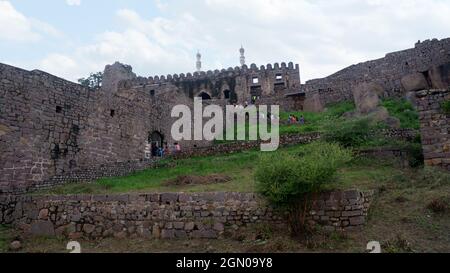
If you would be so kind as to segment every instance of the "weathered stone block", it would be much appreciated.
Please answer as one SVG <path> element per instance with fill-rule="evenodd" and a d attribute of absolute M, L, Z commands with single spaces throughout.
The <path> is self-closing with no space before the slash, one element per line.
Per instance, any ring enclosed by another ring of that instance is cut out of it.
<path fill-rule="evenodd" d="M 354 226 L 363 225 L 365 222 L 365 217 L 361 216 L 357 216 L 359 217 L 353 217 L 349 219 L 350 221 L 350 225 Z"/>
<path fill-rule="evenodd" d="M 42 221 L 38 220 L 40 221 L 35 221 L 33 224 L 32 222 L 30 232 L 32 235 L 39 236 L 55 236 L 55 232 L 53 224 L 49 221 Z"/>

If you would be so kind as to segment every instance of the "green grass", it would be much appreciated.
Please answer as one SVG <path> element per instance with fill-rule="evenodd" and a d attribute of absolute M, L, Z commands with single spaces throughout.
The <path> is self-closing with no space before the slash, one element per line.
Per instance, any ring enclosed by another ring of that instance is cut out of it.
<path fill-rule="evenodd" d="M 404 99 L 385 99 L 382 103 L 383 106 L 386 107 L 390 114 L 390 115 L 399 119 L 401 123 L 401 127 L 403 128 L 416 129 L 420 129 L 419 119 L 419 115 L 417 111 L 416 111 L 411 103 Z"/>
<path fill-rule="evenodd" d="M 244 192 L 256 192 L 256 186 L 254 178 L 255 167 L 258 163 L 261 152 L 255 150 L 230 155 L 226 155 L 205 157 L 198 157 L 177 161 L 167 160 L 163 162 L 161 168 L 142 171 L 126 177 L 108 178 L 101 179 L 90 183 L 80 183 L 64 185 L 47 190 L 34 193 L 35 194 L 51 194 L 55 195 L 76 194 L 136 193 L 143 192 L 214 192 L 221 191 Z M 345 188 L 356 186 L 364 186 L 366 182 L 369 184 L 376 178 L 399 172 L 391 165 L 381 164 L 380 162 L 355 160 L 360 163 L 352 163 L 350 167 L 341 170 L 336 178 L 338 182 L 331 187 Z M 203 176 L 212 174 L 220 174 L 229 176 L 233 179 L 227 183 L 204 185 L 165 186 L 164 182 L 184 175 Z M 305 146 L 300 145 L 280 149 L 276 153 L 300 153 Z"/>
<path fill-rule="evenodd" d="M 259 158 L 260 151 L 254 150 L 235 154 L 205 157 L 196 157 L 177 161 L 167 160 L 162 161 L 160 168 L 142 171 L 126 177 L 108 178 L 101 179 L 92 183 L 72 184 L 57 187 L 47 191 L 38 192 L 38 194 L 91 194 L 137 192 L 203 192 L 224 191 L 255 192 L 254 170 Z M 328 124 L 339 124 L 344 122 L 343 114 L 355 109 L 354 104 L 346 102 L 328 106 L 325 112 L 319 113 L 296 112 L 282 113 L 280 119 L 287 120 L 289 115 L 304 116 L 306 121 L 306 125 L 280 125 L 281 134 L 312 132 L 318 132 L 326 130 Z M 167 186 L 163 183 L 181 176 L 204 176 L 212 174 L 220 174 L 229 176 L 233 179 L 229 183 L 189 186 Z M 348 172 L 341 173 L 343 184 L 356 179 L 368 180 L 358 175 L 369 175 L 372 171 L 359 166 L 358 169 L 349 169 Z M 363 148 L 383 146 L 392 146 L 399 147 L 408 143 L 393 142 L 382 138 L 376 138 L 366 142 Z M 293 153 L 298 152 L 302 149 L 302 145 L 280 149 L 276 152 L 288 151 Z M 395 171 L 391 168 L 384 170 L 378 168 L 372 172 L 388 171 Z M 407 109 L 404 105 L 397 109 Z M 374 177 L 380 175 L 375 172 Z"/>
<path fill-rule="evenodd" d="M 8 245 L 10 240 L 9 231 L 8 227 L 1 225 L 0 226 L 0 253 L 3 253 L 8 251 Z"/>
<path fill-rule="evenodd" d="M 142 171 L 126 177 L 108 178 L 101 179 L 93 183 L 71 184 L 59 187 L 39 193 L 60 194 L 91 194 L 110 193 L 133 192 L 139 192 L 143 191 L 150 192 L 158 191 L 163 192 L 175 192 L 173 191 L 194 192 L 229 191 L 254 192 L 254 184 L 252 176 L 254 165 L 258 158 L 258 151 L 249 151 L 232 155 L 205 157 L 199 157 L 175 161 L 168 160 L 162 163 L 167 165 L 167 167 Z M 230 176 L 233 180 L 227 183 L 210 185 L 186 186 L 164 186 L 163 182 L 176 178 L 179 176 L 190 175 L 203 176 L 213 174 L 222 174 Z"/>
<path fill-rule="evenodd" d="M 280 113 L 280 135 L 295 134 L 302 133 L 319 132 L 323 131 L 326 125 L 331 122 L 340 122 L 344 120 L 341 118 L 344 113 L 349 112 L 355 110 L 355 106 L 353 102 L 344 102 L 342 103 L 332 104 L 327 107 L 325 111 L 321 113 L 303 112 L 284 112 Z M 298 117 L 304 116 L 305 120 L 305 125 L 295 124 L 290 125 L 286 123 L 290 115 L 294 115 Z M 246 138 L 248 141 L 249 123 L 244 127 L 239 127 L 235 128 L 235 135 L 239 132 L 245 131 Z M 220 140 L 216 140 L 215 143 L 217 144 L 233 142 L 233 141 Z"/>

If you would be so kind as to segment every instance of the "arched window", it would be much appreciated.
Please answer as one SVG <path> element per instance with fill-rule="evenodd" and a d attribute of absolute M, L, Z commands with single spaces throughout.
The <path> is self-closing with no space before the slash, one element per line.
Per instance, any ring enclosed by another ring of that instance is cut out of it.
<path fill-rule="evenodd" d="M 231 94 L 230 90 L 225 90 L 224 93 L 224 99 L 230 99 Z"/>
<path fill-rule="evenodd" d="M 202 100 L 211 100 L 211 96 L 205 92 L 203 92 L 198 96 L 202 98 Z"/>
<path fill-rule="evenodd" d="M 153 157 L 157 156 L 157 154 L 158 148 L 162 148 L 163 146 L 164 141 L 164 137 L 160 132 L 156 131 L 155 131 L 150 134 L 149 135 L 148 141 L 151 146 L 151 153 Z"/>

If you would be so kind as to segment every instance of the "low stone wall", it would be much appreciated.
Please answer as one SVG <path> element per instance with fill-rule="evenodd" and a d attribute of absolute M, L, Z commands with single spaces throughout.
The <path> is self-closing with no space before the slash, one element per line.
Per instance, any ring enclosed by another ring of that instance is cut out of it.
<path fill-rule="evenodd" d="M 383 129 L 381 132 L 384 137 L 396 140 L 411 141 L 412 141 L 421 133 L 417 130 L 413 129 Z"/>
<path fill-rule="evenodd" d="M 206 238 L 213 239 L 221 237 L 227 229 L 237 230 L 242 227 L 258 223 L 287 228 L 285 215 L 271 208 L 263 199 L 252 193 L 203 193 L 195 194 L 173 193 L 154 194 L 90 195 L 60 196 L 0 196 L 0 216 L 1 224 L 12 224 L 18 230 L 30 235 L 67 237 L 72 239 L 83 238 L 93 239 L 109 237 L 121 238 L 130 237 L 159 238 L 163 239 Z M 311 225 L 322 225 L 327 231 L 342 230 L 353 230 L 364 226 L 373 193 L 365 193 L 355 190 L 343 192 L 325 193 L 314 199 L 308 220 Z"/>
<path fill-rule="evenodd" d="M 34 190 L 44 189 L 64 184 L 71 183 L 82 182 L 95 181 L 95 180 L 107 177 L 117 177 L 126 176 L 136 172 L 141 171 L 152 168 L 158 166 L 158 160 L 143 160 L 141 161 L 137 161 L 117 162 L 109 164 L 105 164 L 93 166 L 77 171 L 69 172 L 64 175 L 54 176 L 49 180 L 34 186 Z"/>
<path fill-rule="evenodd" d="M 211 146 L 209 147 L 195 148 L 175 156 L 176 159 L 188 158 L 194 156 L 208 156 L 235 153 L 255 149 L 259 149 L 262 141 L 249 141 L 245 142 L 241 141 L 239 142 L 225 143 Z M 292 145 L 307 144 L 321 139 L 321 133 L 300 133 L 298 134 L 289 134 L 280 136 L 280 147 Z M 412 141 L 419 133 L 418 131 L 411 129 L 386 129 L 382 130 L 381 134 L 388 138 L 398 140 Z"/>
<path fill-rule="evenodd" d="M 240 141 L 238 142 L 226 143 L 214 145 L 209 147 L 199 148 L 186 151 L 178 155 L 174 156 L 176 159 L 180 159 L 187 158 L 195 156 L 207 156 L 236 153 L 249 150 L 258 149 L 260 148 L 262 141 Z M 320 133 L 310 133 L 306 134 L 292 134 L 284 135 L 280 136 L 280 147 L 292 145 L 307 144 L 320 139 L 321 136 Z"/>
<path fill-rule="evenodd" d="M 11 187 L 7 190 L 0 191 L 0 195 L 16 194 L 24 194 L 38 190 L 47 189 L 53 187 L 70 183 L 84 182 L 88 182 L 107 177 L 118 177 L 125 176 L 148 169 L 158 167 L 158 160 L 143 160 L 141 161 L 115 162 L 107 164 L 93 165 L 89 167 L 85 167 L 60 175 L 54 176 L 47 180 L 35 184 L 28 188 L 20 187 Z"/>
<path fill-rule="evenodd" d="M 389 162 L 393 161 L 398 167 L 405 168 L 409 167 L 412 155 L 409 151 L 401 149 L 395 148 L 374 148 L 372 149 L 366 149 L 357 151 L 357 155 L 361 157 L 374 159 L 381 160 L 389 160 Z"/>

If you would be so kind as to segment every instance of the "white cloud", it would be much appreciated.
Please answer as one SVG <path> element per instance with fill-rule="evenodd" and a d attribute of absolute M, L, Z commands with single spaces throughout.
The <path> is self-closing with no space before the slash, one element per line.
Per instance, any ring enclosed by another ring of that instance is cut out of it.
<path fill-rule="evenodd" d="M 36 19 L 27 17 L 15 9 L 13 5 L 8 1 L 0 1 L 0 41 L 15 42 L 35 42 L 41 40 L 44 34 L 56 37 L 61 37 L 62 35 L 56 28 L 46 23 Z"/>
<path fill-rule="evenodd" d="M 343 0 L 339 1 L 327 0 L 199 0 L 192 1 L 154 0 L 160 16 L 148 18 L 130 9 L 123 9 L 116 12 L 121 28 L 98 34 L 91 43 L 79 46 L 71 53 L 65 55 L 77 64 L 67 67 L 68 71 L 72 68 L 74 72 L 70 79 L 76 79 L 82 71 L 86 76 L 90 72 L 102 70 L 103 66 L 117 60 L 132 65 L 138 73 L 144 76 L 194 71 L 196 50 L 201 50 L 203 57 L 204 69 L 218 69 L 239 65 L 239 56 L 238 49 L 242 43 L 246 49 L 247 62 L 262 65 L 269 63 L 293 61 L 300 64 L 302 80 L 326 76 L 352 64 L 375 58 L 383 57 L 385 53 L 412 47 L 416 41 L 431 38 L 444 38 L 449 36 L 450 15 L 450 6 L 447 0 Z M 60 62 L 55 58 L 48 58 L 47 62 Z"/>
<path fill-rule="evenodd" d="M 10 2 L 6 1 L 0 1 L 0 40 L 11 41 L 17 41 L 21 42 L 26 41 L 37 41 L 41 36 L 33 31 L 32 24 L 29 19 L 15 9 Z"/>
<path fill-rule="evenodd" d="M 66 0 L 67 5 L 72 6 L 80 6 L 81 4 L 81 0 Z"/>

